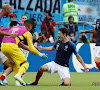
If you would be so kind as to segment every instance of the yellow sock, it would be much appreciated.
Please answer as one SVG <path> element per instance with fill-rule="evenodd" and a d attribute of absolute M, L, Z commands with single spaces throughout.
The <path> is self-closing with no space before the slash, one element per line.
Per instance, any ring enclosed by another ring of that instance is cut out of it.
<path fill-rule="evenodd" d="M 13 68 L 14 74 L 15 75 L 18 73 L 19 69 L 19 63 L 18 65 L 14 64 Z"/>
<path fill-rule="evenodd" d="M 25 63 L 23 63 L 19 69 L 18 73 L 16 74 L 20 74 L 22 77 L 22 74 L 24 74 L 28 68 L 29 67 L 29 63 L 27 62 Z"/>

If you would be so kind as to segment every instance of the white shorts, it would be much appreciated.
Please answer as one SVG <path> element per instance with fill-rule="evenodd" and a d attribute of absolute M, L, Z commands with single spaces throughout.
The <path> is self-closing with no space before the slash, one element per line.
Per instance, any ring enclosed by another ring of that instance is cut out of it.
<path fill-rule="evenodd" d="M 0 65 L 4 63 L 7 59 L 7 58 L 0 50 Z"/>
<path fill-rule="evenodd" d="M 30 52 L 21 48 L 20 49 L 24 54 L 27 59 L 28 57 L 29 53 Z"/>
<path fill-rule="evenodd" d="M 48 69 L 49 67 L 48 72 L 49 74 L 53 74 L 57 72 L 58 72 L 59 75 L 61 80 L 63 81 L 64 78 L 70 78 L 70 74 L 69 69 L 68 67 L 65 67 L 55 63 L 54 61 L 50 62 L 45 64 L 48 65 Z"/>
<path fill-rule="evenodd" d="M 95 57 L 96 57 L 100 58 L 100 46 L 95 46 Z"/>

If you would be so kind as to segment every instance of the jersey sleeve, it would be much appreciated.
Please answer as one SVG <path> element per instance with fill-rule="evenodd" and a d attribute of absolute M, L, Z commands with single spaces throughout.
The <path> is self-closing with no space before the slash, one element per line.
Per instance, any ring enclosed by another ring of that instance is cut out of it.
<path fill-rule="evenodd" d="M 72 49 L 74 50 L 72 50 L 76 56 L 78 54 L 75 44 L 72 44 Z"/>
<path fill-rule="evenodd" d="M 39 51 L 33 46 L 32 37 L 31 33 L 29 31 L 25 33 L 24 36 L 26 39 L 31 53 L 35 54 L 33 55 L 38 55 L 39 53 Z"/>

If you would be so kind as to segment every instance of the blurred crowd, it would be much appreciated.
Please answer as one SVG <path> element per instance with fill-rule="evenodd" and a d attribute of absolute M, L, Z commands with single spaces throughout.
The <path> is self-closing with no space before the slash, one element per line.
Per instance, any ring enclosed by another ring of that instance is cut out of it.
<path fill-rule="evenodd" d="M 52 43 L 56 42 L 57 39 L 59 39 L 59 38 L 55 38 L 56 26 L 56 22 L 51 18 L 53 17 L 51 13 L 48 11 L 45 13 L 44 19 L 41 24 L 41 32 L 37 33 L 36 29 L 37 21 L 34 26 L 34 31 L 31 32 L 35 35 L 35 38 L 33 38 L 33 42 L 36 42 L 34 41 L 38 40 L 38 43 Z M 70 15 L 68 18 L 68 23 L 65 23 L 64 25 L 67 29 L 68 27 L 69 33 L 69 38 L 72 42 L 77 43 L 88 43 L 92 42 L 90 43 L 95 43 L 96 41 L 97 34 L 95 33 L 91 34 L 91 38 L 89 39 L 85 33 L 80 34 L 80 37 L 78 34 L 78 24 L 74 23 L 74 17 Z M 22 14 L 21 18 L 21 22 L 19 22 L 22 27 L 24 23 L 24 21 L 28 19 L 26 14 Z M 13 13 L 12 13 L 8 16 L 10 16 L 10 21 L 15 21 L 16 15 Z M 79 38 L 77 41 L 77 37 L 79 36 Z M 9 28 L 9 24 L 8 22 L 8 26 Z"/>

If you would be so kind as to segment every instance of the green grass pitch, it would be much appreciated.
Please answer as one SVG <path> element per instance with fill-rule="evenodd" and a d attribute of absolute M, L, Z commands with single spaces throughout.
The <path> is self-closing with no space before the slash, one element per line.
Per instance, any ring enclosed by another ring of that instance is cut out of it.
<path fill-rule="evenodd" d="M 52 75 L 49 75 L 49 74 L 45 72 L 40 80 L 38 85 L 36 86 L 23 86 L 19 87 L 15 86 L 15 81 L 13 77 L 13 73 L 9 75 L 7 81 L 9 82 L 9 86 L 0 86 L 0 90 L 100 90 L 100 86 L 96 86 L 96 85 L 100 85 L 100 73 L 92 72 L 93 73 L 88 72 L 90 73 L 80 73 L 72 72 L 71 75 L 71 82 L 72 86 L 58 86 L 61 82 L 61 81 L 57 73 Z M 24 81 L 27 82 L 31 82 L 35 80 L 36 72 L 26 72 L 25 76 L 24 77 Z M 1 72 L 0 75 L 2 74 Z"/>

